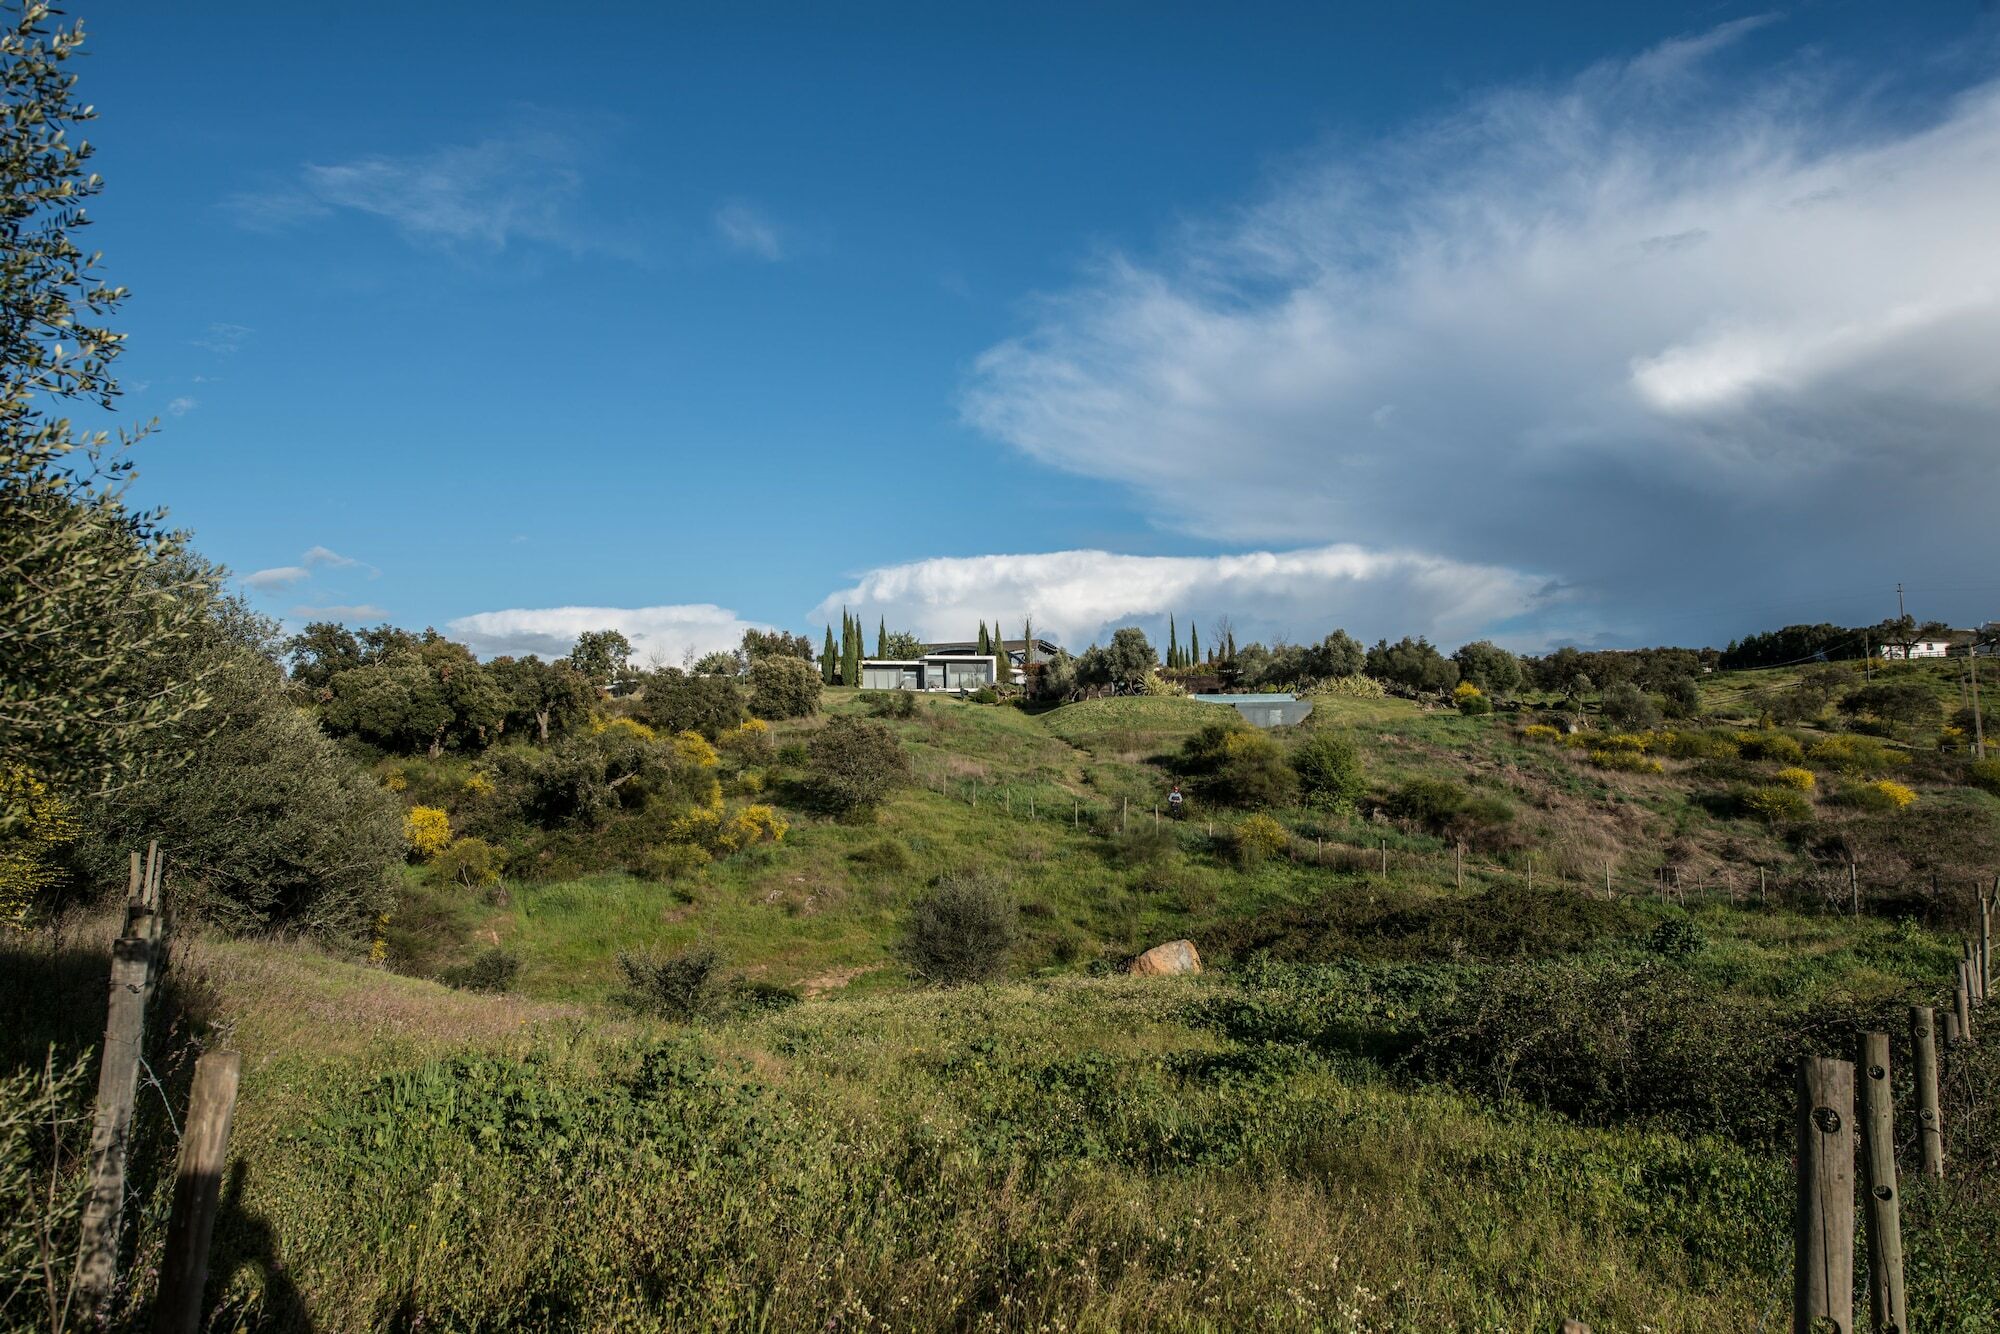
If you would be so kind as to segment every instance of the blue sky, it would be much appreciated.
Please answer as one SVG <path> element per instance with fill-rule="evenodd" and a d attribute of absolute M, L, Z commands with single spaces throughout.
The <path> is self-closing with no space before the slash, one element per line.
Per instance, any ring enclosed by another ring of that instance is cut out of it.
<path fill-rule="evenodd" d="M 91 35 L 83 76 L 107 191 L 93 211 L 108 274 L 129 287 L 126 412 L 163 422 L 141 453 L 140 501 L 165 504 L 273 615 L 452 626 L 487 651 L 559 648 L 580 627 L 621 623 L 665 662 L 763 623 L 804 630 L 840 602 L 938 636 L 1027 615 L 1079 645 L 1114 623 L 1232 617 L 1240 636 L 1419 633 L 1515 643 L 1710 641 L 1789 620 L 1875 620 L 1908 582 L 1919 613 L 1963 621 L 2000 615 L 1992 528 L 2000 265 L 1990 241 L 2000 170 L 1993 7 L 1972 2 L 1899 7 L 1829 1 L 1773 11 L 1738 5 L 1107 6 L 627 6 L 579 19 L 546 5 L 76 6 Z"/>

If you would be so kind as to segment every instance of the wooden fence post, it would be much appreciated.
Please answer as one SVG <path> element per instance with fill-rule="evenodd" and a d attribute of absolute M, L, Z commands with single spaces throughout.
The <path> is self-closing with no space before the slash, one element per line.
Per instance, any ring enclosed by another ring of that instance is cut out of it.
<path fill-rule="evenodd" d="M 1852 1332 L 1854 1112 L 1854 1072 L 1850 1062 L 1806 1056 L 1798 1065 L 1796 1127 L 1797 1191 L 1796 1195 L 1793 1334 L 1820 1334 L 1824 1331 Z"/>
<path fill-rule="evenodd" d="M 1966 961 L 1961 961 L 1958 968 L 1954 999 L 1960 1039 L 1968 1045 L 1973 1044 L 1974 1038 L 1971 1016 L 1969 980 L 1970 969 Z"/>
<path fill-rule="evenodd" d="M 1935 1011 L 1930 1006 L 1912 1006 L 1910 1011 L 1915 1064 L 1914 1071 L 1918 1104 L 1921 1163 L 1923 1174 L 1934 1178 L 1943 1176 L 1944 1150 L 1940 1106 Z"/>
<path fill-rule="evenodd" d="M 80 1227 L 79 1259 L 74 1282 L 86 1318 L 96 1315 L 115 1286 L 120 1248 L 129 1138 L 144 1038 L 145 1007 L 151 990 L 152 941 L 143 935 L 127 935 L 114 943 L 109 988 L 109 1002 L 90 1152 L 90 1184 Z"/>
<path fill-rule="evenodd" d="M 1947 1051 L 1955 1050 L 1960 1044 L 1961 1034 L 1958 1016 L 1955 1008 L 1948 1007 L 1944 1014 L 1944 1046 Z"/>
<path fill-rule="evenodd" d="M 1462 842 L 1456 842 L 1455 847 L 1455 872 L 1456 886 L 1459 890 L 1463 890 L 1463 855 L 1464 847 Z"/>
<path fill-rule="evenodd" d="M 1906 1334 L 1908 1329 L 1899 1212 L 1899 1190 L 1894 1153 L 1893 1102 L 1890 1080 L 1890 1045 L 1887 1033 L 1864 1033 L 1859 1054 L 1863 1180 L 1867 1218 L 1871 1314 L 1876 1334 Z"/>
<path fill-rule="evenodd" d="M 1386 877 L 1388 867 L 1388 863 L 1386 845 L 1386 839 L 1380 840 L 1381 874 Z"/>
<path fill-rule="evenodd" d="M 240 1055 L 232 1050 L 203 1053 L 196 1065 L 153 1315 L 154 1334 L 195 1334 L 200 1327 L 209 1251 L 240 1074 Z"/>
<path fill-rule="evenodd" d="M 1121 798 L 1121 810 L 1120 833 L 1125 833 L 1127 826 L 1127 818 L 1129 814 L 1129 797 Z"/>

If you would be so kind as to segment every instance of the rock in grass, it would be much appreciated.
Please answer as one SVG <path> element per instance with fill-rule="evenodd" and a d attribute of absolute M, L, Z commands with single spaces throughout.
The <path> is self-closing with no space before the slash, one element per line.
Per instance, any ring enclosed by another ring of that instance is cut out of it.
<path fill-rule="evenodd" d="M 1169 975 L 1198 973 L 1202 970 L 1198 953 L 1192 941 L 1182 939 L 1161 944 L 1141 954 L 1128 965 L 1127 972 L 1134 975 Z"/>

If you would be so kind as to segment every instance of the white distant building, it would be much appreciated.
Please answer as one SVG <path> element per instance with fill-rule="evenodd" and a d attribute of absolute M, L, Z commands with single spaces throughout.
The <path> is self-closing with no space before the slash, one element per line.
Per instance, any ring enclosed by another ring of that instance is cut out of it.
<path fill-rule="evenodd" d="M 1883 644 L 1880 648 L 1880 656 L 1885 659 L 1944 658 L 1950 656 L 1951 640 L 1944 638 L 1922 638 L 1908 645 L 1900 644 Z"/>

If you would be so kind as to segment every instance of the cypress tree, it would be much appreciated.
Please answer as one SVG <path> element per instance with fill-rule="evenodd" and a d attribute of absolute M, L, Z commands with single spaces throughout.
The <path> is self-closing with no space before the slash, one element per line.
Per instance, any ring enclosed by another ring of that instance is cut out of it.
<path fill-rule="evenodd" d="M 825 628 L 825 638 L 820 660 L 820 666 L 823 685 L 834 685 L 836 676 L 836 650 L 830 623 Z"/>
<path fill-rule="evenodd" d="M 1004 632 L 1001 628 L 1002 622 L 996 617 L 993 638 L 993 652 L 996 657 L 995 667 L 996 673 L 996 680 L 1000 683 L 1010 684 L 1014 680 L 1012 662 L 1004 643 Z"/>
<path fill-rule="evenodd" d="M 1024 665 L 1031 665 L 1035 662 L 1034 647 L 1034 639 L 1031 618 L 1024 618 Z"/>
<path fill-rule="evenodd" d="M 1179 660 L 1179 651 L 1177 635 L 1177 625 L 1175 617 L 1170 613 L 1169 642 L 1167 647 L 1166 666 L 1170 669 L 1176 668 L 1180 665 Z"/>
<path fill-rule="evenodd" d="M 887 657 L 886 638 L 886 622 L 884 617 L 878 617 L 878 631 L 875 654 L 878 659 Z"/>
<path fill-rule="evenodd" d="M 1191 665 L 1198 665 L 1202 662 L 1199 638 L 1198 625 L 1191 625 L 1190 636 L 1190 646 L 1188 652 Z"/>
<path fill-rule="evenodd" d="M 991 644 L 986 623 L 981 619 L 977 644 L 977 653 L 982 654 L 988 654 L 992 652 Z"/>

